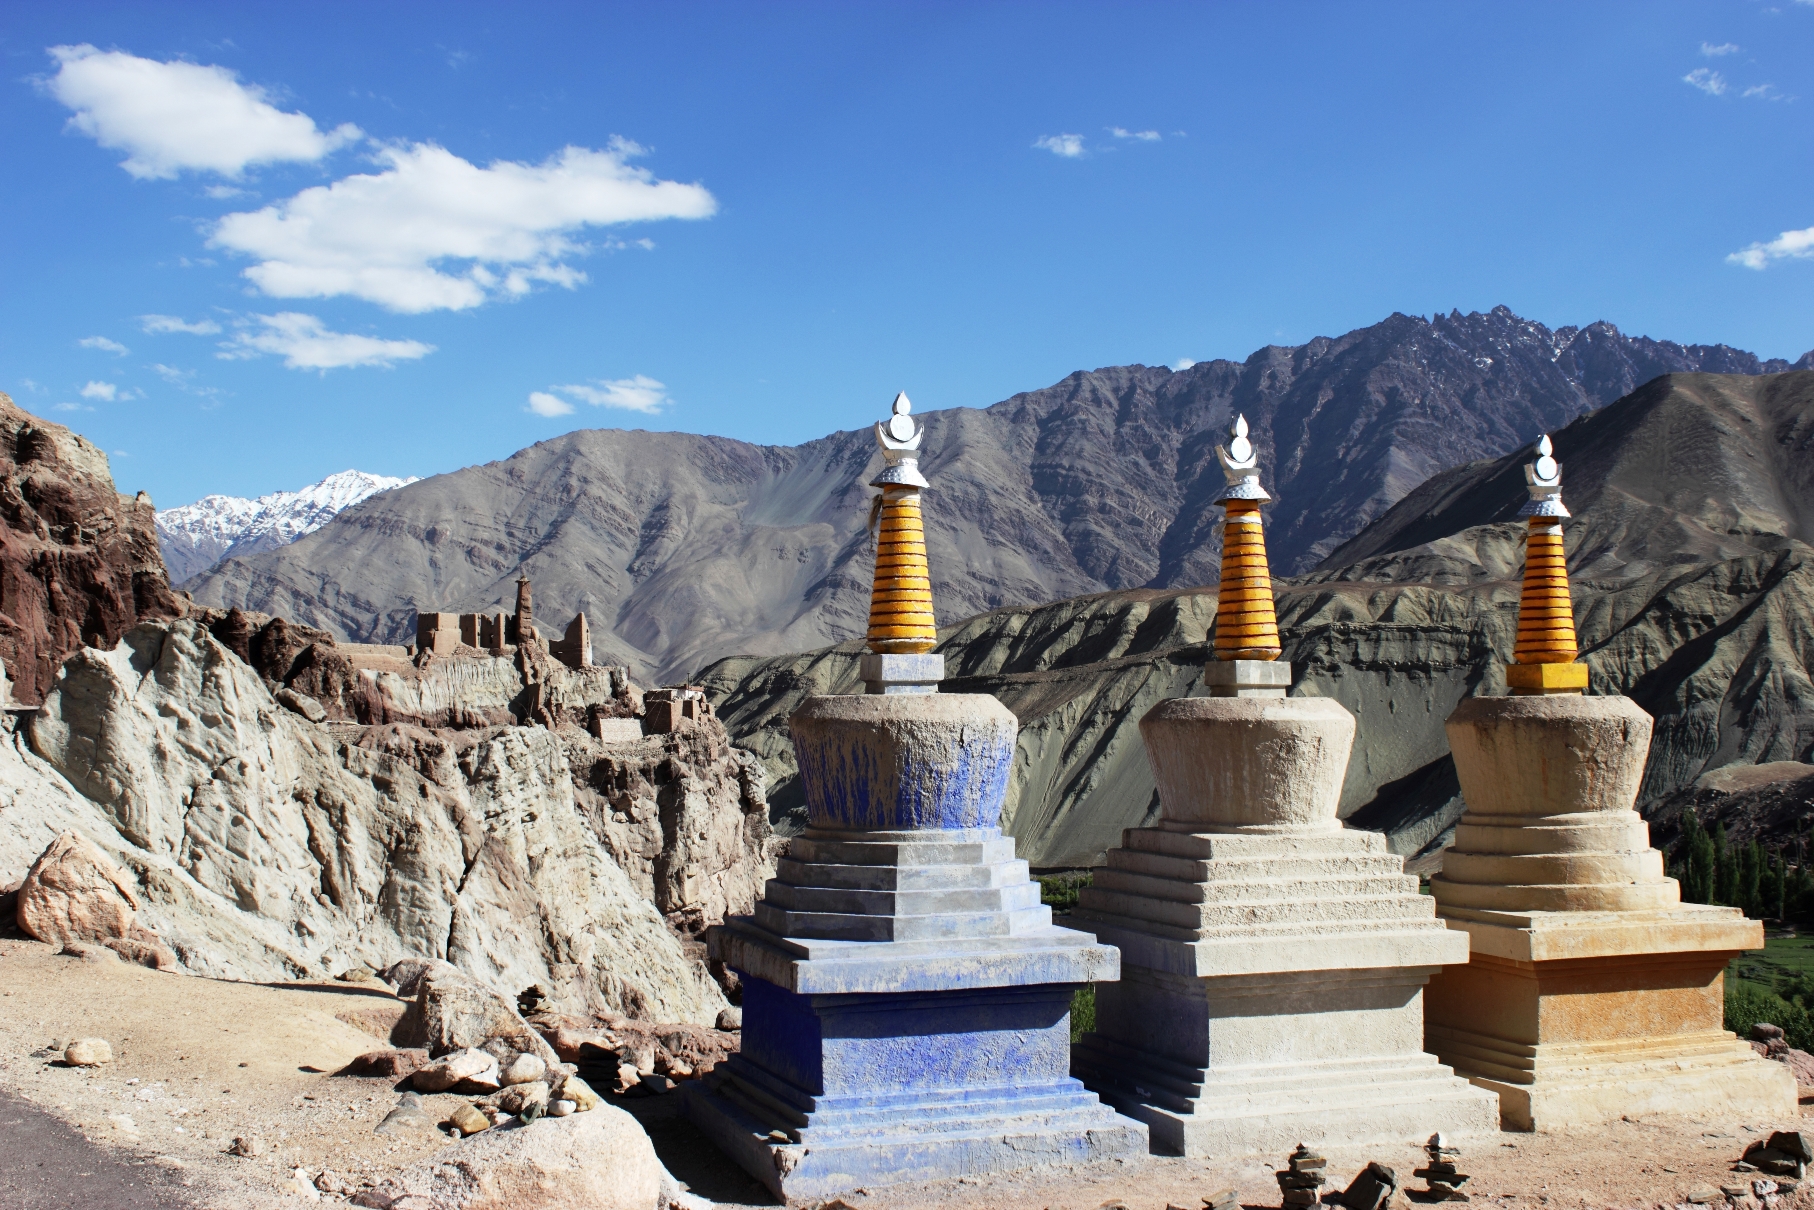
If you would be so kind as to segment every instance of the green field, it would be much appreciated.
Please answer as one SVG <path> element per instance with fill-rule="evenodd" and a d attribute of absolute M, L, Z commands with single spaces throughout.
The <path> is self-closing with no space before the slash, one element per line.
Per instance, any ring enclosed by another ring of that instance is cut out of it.
<path fill-rule="evenodd" d="M 1728 966 L 1726 976 L 1728 991 L 1742 985 L 1793 999 L 1798 995 L 1807 995 L 1804 1005 L 1814 1000 L 1814 936 L 1798 936 L 1792 933 L 1767 935 L 1765 949 L 1740 954 Z"/>

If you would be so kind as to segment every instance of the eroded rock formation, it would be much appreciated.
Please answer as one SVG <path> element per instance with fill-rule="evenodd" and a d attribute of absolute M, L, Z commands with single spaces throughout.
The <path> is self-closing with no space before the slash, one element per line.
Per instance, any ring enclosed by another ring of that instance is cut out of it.
<path fill-rule="evenodd" d="M 726 1005 L 723 996 L 652 903 L 612 859 L 577 805 L 563 736 L 544 726 L 511 726 L 432 731 L 405 725 L 315 724 L 279 704 L 264 681 L 198 618 L 137 626 L 110 652 L 84 647 L 67 661 L 38 715 L 0 753 L 0 875 L 26 868 L 55 834 L 73 828 L 92 839 L 134 879 L 142 914 L 190 971 L 225 978 L 262 979 L 325 975 L 354 964 L 380 966 L 407 954 L 444 958 L 507 995 L 539 983 L 559 1009 L 707 1024 Z"/>
<path fill-rule="evenodd" d="M 153 506 L 148 496 L 125 497 L 116 492 L 105 454 L 84 438 L 20 409 L 0 392 L 0 654 L 20 702 L 39 703 L 65 657 L 85 644 L 110 647 L 140 620 L 181 616 L 183 605 L 172 592 L 159 551 Z"/>

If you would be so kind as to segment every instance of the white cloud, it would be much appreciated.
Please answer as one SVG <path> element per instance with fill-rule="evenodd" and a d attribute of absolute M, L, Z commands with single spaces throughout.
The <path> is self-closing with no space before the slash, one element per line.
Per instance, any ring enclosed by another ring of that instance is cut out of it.
<path fill-rule="evenodd" d="M 419 359 L 434 351 L 434 346 L 411 340 L 388 340 L 353 334 L 331 332 L 316 316 L 294 312 L 282 312 L 275 315 L 256 315 L 241 324 L 230 340 L 222 342 L 219 357 L 231 360 L 251 359 L 266 354 L 285 356 L 286 368 L 322 370 L 363 366 L 389 366 L 398 361 Z"/>
<path fill-rule="evenodd" d="M 611 380 L 595 380 L 590 384 L 572 384 L 550 388 L 597 406 L 617 408 L 651 414 L 655 414 L 672 402 L 663 383 L 647 376 L 639 374 L 630 378 Z"/>
<path fill-rule="evenodd" d="M 244 274 L 266 295 L 290 298 L 358 297 L 404 313 L 473 308 L 493 297 L 522 295 L 541 282 L 576 287 L 586 276 L 564 261 L 586 250 L 571 237 L 584 227 L 673 218 L 706 218 L 716 211 L 716 201 L 703 186 L 662 180 L 626 162 L 643 149 L 621 138 L 602 151 L 571 146 L 537 166 L 501 160 L 481 168 L 432 143 L 385 148 L 376 153 L 384 171 L 347 177 L 253 212 L 230 213 L 217 223 L 210 243 L 258 259 Z"/>
<path fill-rule="evenodd" d="M 78 347 L 103 351 L 118 355 L 126 355 L 129 351 L 126 346 L 103 336 L 93 336 L 79 340 Z"/>
<path fill-rule="evenodd" d="M 1781 94 L 1776 90 L 1774 84 L 1765 83 L 1744 89 L 1742 96 L 1746 98 L 1756 98 L 1768 100 L 1781 100 Z"/>
<path fill-rule="evenodd" d="M 100 381 L 90 381 L 78 392 L 83 398 L 110 401 L 114 401 L 118 394 L 118 388 L 116 384 Z"/>
<path fill-rule="evenodd" d="M 186 388 L 188 382 L 194 375 L 195 371 L 188 371 L 160 363 L 153 363 L 148 367 L 168 383 L 176 387 Z"/>
<path fill-rule="evenodd" d="M 242 197 L 252 196 L 252 192 L 248 190 L 231 186 L 217 184 L 208 187 L 203 190 L 204 195 L 214 200 L 230 200 Z"/>
<path fill-rule="evenodd" d="M 1183 371 L 1192 367 L 1197 363 L 1194 359 L 1188 358 L 1181 358 L 1171 364 L 1170 368 L 1174 371 Z"/>
<path fill-rule="evenodd" d="M 1720 96 L 1725 94 L 1729 87 L 1727 81 L 1719 72 L 1704 67 L 1695 69 L 1681 78 L 1684 82 L 1712 96 Z"/>
<path fill-rule="evenodd" d="M 1703 42 L 1700 47 L 1700 52 L 1703 56 L 1712 57 L 1720 57 L 1739 52 L 1741 48 L 1737 45 L 1729 42 L 1717 45 Z"/>
<path fill-rule="evenodd" d="M 1781 233 L 1777 239 L 1767 242 L 1753 243 L 1744 250 L 1728 255 L 1726 262 L 1762 271 L 1770 261 L 1789 258 L 1814 258 L 1814 226 L 1806 229 Z"/>
<path fill-rule="evenodd" d="M 1047 150 L 1063 158 L 1079 158 L 1085 153 L 1082 135 L 1065 133 L 1057 135 L 1043 136 L 1036 140 L 1033 146 L 1037 149 Z"/>
<path fill-rule="evenodd" d="M 1133 131 L 1116 126 L 1107 128 L 1113 137 L 1125 140 L 1129 139 L 1148 142 L 1161 140 L 1161 133 L 1155 130 Z"/>
<path fill-rule="evenodd" d="M 350 123 L 324 133 L 307 114 L 279 111 L 262 88 L 239 83 L 234 73 L 224 67 L 152 60 L 82 44 L 48 48 L 60 69 L 43 85 L 54 98 L 75 112 L 69 125 L 107 148 L 129 153 L 120 166 L 139 179 L 170 179 L 189 168 L 237 178 L 249 165 L 291 161 L 314 162 L 364 135 Z"/>
<path fill-rule="evenodd" d="M 69 402 L 64 402 L 53 405 L 52 410 L 67 412 L 73 412 L 82 411 L 91 412 L 95 410 L 93 407 Z"/>
<path fill-rule="evenodd" d="M 219 333 L 222 329 L 218 323 L 206 319 L 190 323 L 178 317 L 154 314 L 139 316 L 143 332 L 150 334 L 186 333 L 197 335 L 210 335 Z"/>
<path fill-rule="evenodd" d="M 575 410 L 573 405 L 551 394 L 537 391 L 529 394 L 526 410 L 543 417 L 555 417 L 571 414 Z"/>

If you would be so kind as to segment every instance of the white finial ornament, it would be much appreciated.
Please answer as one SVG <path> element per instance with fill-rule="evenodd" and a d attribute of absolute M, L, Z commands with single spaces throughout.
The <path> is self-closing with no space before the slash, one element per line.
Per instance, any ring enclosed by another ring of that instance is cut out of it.
<path fill-rule="evenodd" d="M 924 428 L 911 417 L 911 402 L 904 392 L 899 392 L 893 401 L 890 419 L 875 423 L 876 437 L 886 462 L 883 471 L 871 482 L 871 486 L 895 485 L 925 488 L 930 486 L 916 465 Z"/>
<path fill-rule="evenodd" d="M 1531 498 L 1519 511 L 1520 517 L 1554 517 L 1565 518 L 1571 515 L 1563 504 L 1561 498 L 1561 465 L 1553 456 L 1553 447 L 1548 434 L 1540 435 L 1536 446 L 1537 458 L 1525 466 L 1525 475 Z"/>
<path fill-rule="evenodd" d="M 1218 444 L 1216 451 L 1229 485 L 1220 500 L 1248 500 L 1267 501 L 1272 498 L 1260 487 L 1257 468 L 1257 451 L 1248 436 L 1249 429 L 1243 415 L 1238 414 L 1231 429 L 1231 439 L 1226 448 Z"/>

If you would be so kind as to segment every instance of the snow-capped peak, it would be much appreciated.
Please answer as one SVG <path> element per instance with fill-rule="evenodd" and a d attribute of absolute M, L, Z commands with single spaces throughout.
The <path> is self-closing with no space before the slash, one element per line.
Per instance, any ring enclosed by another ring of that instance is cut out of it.
<path fill-rule="evenodd" d="M 226 558 L 283 546 L 323 526 L 341 511 L 377 493 L 417 482 L 417 477 L 398 478 L 347 469 L 297 491 L 277 491 L 255 499 L 213 494 L 191 504 L 157 512 L 160 541 L 172 583 L 181 583 Z"/>

